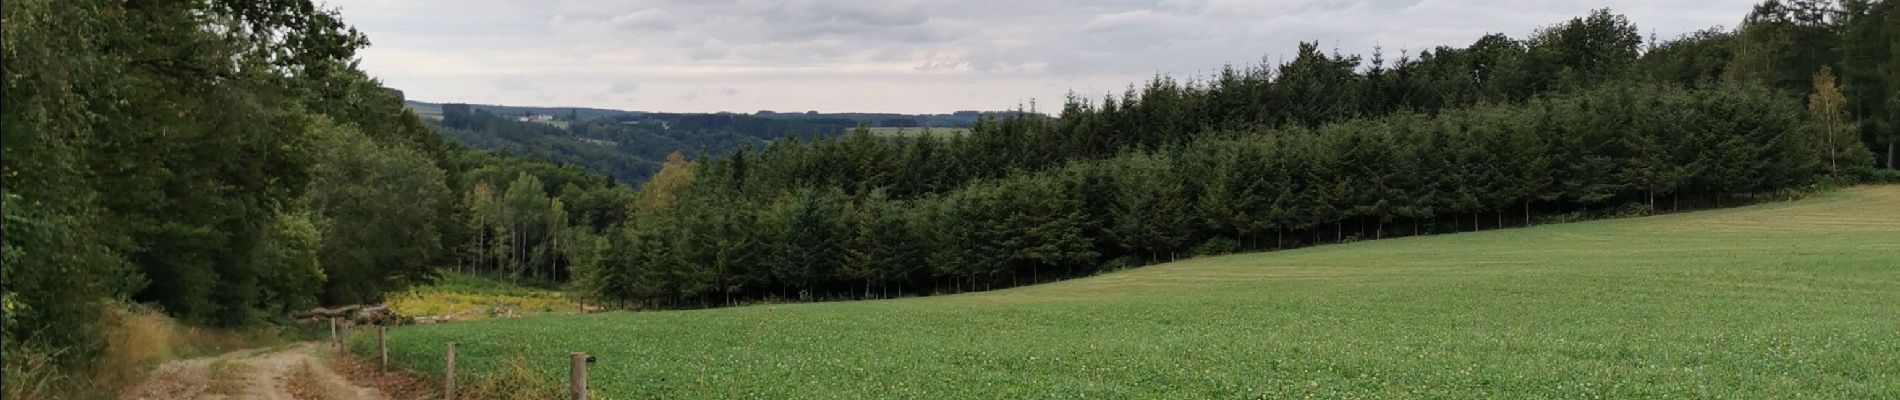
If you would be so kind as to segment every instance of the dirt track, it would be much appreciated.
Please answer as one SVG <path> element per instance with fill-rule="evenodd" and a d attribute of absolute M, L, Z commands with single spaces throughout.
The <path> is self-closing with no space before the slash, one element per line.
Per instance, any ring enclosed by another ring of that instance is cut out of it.
<path fill-rule="evenodd" d="M 277 348 L 243 350 L 212 357 L 175 361 L 161 365 L 142 383 L 128 389 L 118 397 L 122 400 L 196 399 L 337 400 L 377 400 L 388 399 L 379 390 L 355 385 L 331 368 L 327 349 L 318 344 L 308 342 Z"/>

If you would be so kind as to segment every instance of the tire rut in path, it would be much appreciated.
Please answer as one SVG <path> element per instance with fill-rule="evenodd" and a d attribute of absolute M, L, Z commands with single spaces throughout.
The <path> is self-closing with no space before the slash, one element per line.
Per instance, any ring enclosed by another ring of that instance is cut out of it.
<path fill-rule="evenodd" d="M 326 400 L 387 400 L 377 389 L 355 385 L 332 369 L 326 359 L 318 355 L 327 351 L 322 345 L 306 342 L 280 348 L 241 350 L 212 357 L 175 361 L 162 364 L 146 380 L 122 393 L 118 400 L 196 399 L 209 400 L 236 399 L 295 400 L 319 399 Z"/>

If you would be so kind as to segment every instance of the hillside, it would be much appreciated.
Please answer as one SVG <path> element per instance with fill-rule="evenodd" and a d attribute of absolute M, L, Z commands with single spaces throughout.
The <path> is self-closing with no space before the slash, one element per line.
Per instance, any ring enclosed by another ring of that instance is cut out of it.
<path fill-rule="evenodd" d="M 577 166 L 634 187 L 648 180 L 670 153 L 724 155 L 743 149 L 757 149 L 775 141 L 838 137 L 863 125 L 882 135 L 906 131 L 918 134 L 927 126 L 946 134 L 958 135 L 969 131 L 985 113 L 970 111 L 947 114 L 921 115 L 857 113 L 787 113 L 761 112 L 753 114 L 713 113 L 661 113 L 566 107 L 525 107 L 490 105 L 448 104 L 407 101 L 403 104 L 443 137 L 475 149 Z"/>
<path fill-rule="evenodd" d="M 594 388 L 615 398 L 1288 398 L 1467 398 L 1493 396 L 1528 398 L 1792 397 L 1889 398 L 1900 395 L 1900 368 L 1886 356 L 1900 352 L 1900 329 L 1893 317 L 1899 287 L 1900 185 L 1853 188 L 1802 200 L 1723 210 L 1401 239 L 1195 259 L 1069 281 L 982 293 L 892 300 L 755 306 L 699 311 L 625 312 L 408 327 L 392 330 L 393 357 L 424 374 L 439 373 L 442 341 L 457 340 L 465 371 L 493 372 L 499 359 L 520 354 L 549 376 L 565 374 L 566 353 L 583 350 L 600 358 L 591 373 Z"/>
<path fill-rule="evenodd" d="M 708 113 L 677 113 L 621 110 L 585 107 L 547 107 L 470 104 L 471 109 L 509 116 L 544 115 L 580 121 L 586 121 L 599 119 L 640 120 L 648 119 L 673 121 L 685 118 L 723 116 L 742 116 L 773 120 L 800 121 L 818 121 L 848 123 L 847 129 L 861 122 L 872 127 L 886 127 L 899 128 L 928 126 L 937 127 L 970 127 L 983 116 L 1011 115 L 1015 112 L 961 111 L 945 114 L 912 114 L 844 112 L 840 113 L 760 111 L 748 114 L 726 112 Z M 417 101 L 405 101 L 405 106 L 412 109 L 425 118 L 442 119 L 442 106 L 456 103 L 436 103 Z"/>

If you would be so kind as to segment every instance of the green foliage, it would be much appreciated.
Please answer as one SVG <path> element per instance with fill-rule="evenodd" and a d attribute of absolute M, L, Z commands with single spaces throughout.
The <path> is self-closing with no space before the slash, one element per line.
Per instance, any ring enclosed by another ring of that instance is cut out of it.
<path fill-rule="evenodd" d="M 1778 89 L 1794 93 L 1805 92 L 1812 76 L 1823 66 L 1833 65 L 1839 61 L 1839 56 L 1834 50 L 1839 42 L 1838 32 L 1829 19 L 1835 4 L 1833 0 L 1768 0 L 1754 7 L 1738 29 L 1734 51 L 1735 55 L 1725 72 L 1725 78 L 1731 80 L 1751 80 L 1761 82 Z"/>
<path fill-rule="evenodd" d="M 15 363 L 23 364 L 32 357 L 59 353 L 58 363 L 71 364 L 97 354 L 105 344 L 98 334 L 101 317 L 95 301 L 130 288 L 112 287 L 106 278 L 124 274 L 130 267 L 118 251 L 122 243 L 108 230 L 86 169 L 87 149 L 95 143 L 89 128 L 93 115 L 84 107 L 83 84 L 109 74 L 84 51 L 101 26 L 97 9 L 67 6 L 55 1 L 12 1 L 0 3 L 0 13 L 5 14 L 0 41 L 0 83 L 4 83 L 4 111 L 0 113 L 0 198 L 0 288 L 0 352 L 8 353 L 5 377 L 10 390 L 26 383 Z"/>
<path fill-rule="evenodd" d="M 1893 106 L 1897 67 L 1900 53 L 1893 50 L 1900 37 L 1900 12 L 1893 1 L 1865 0 L 1769 0 L 1756 6 L 1736 33 L 1733 58 L 1724 74 L 1726 79 L 1760 81 L 1791 94 L 1813 93 L 1813 77 L 1824 69 L 1837 71 L 1845 102 L 1839 106 L 1847 113 L 1852 129 L 1866 148 L 1885 150 L 1888 160 L 1881 160 L 1882 165 L 1892 168 L 1893 143 L 1900 140 L 1900 129 L 1893 129 L 1897 106 Z"/>
<path fill-rule="evenodd" d="M 396 95 L 354 68 L 355 52 L 368 40 L 342 23 L 335 13 L 306 0 L 127 3 L 104 1 L 30 1 L 4 2 L 4 112 L 0 112 L 0 197 L 6 219 L 0 241 L 0 299 L 6 307 L 0 345 L 8 355 L 8 386 L 21 372 L 12 355 L 37 355 L 63 371 L 79 371 L 103 349 L 101 311 L 122 300 L 147 302 L 190 323 L 235 326 L 285 318 L 287 311 L 309 307 L 320 299 L 351 300 L 380 294 L 342 289 L 397 286 L 423 275 L 443 255 L 437 239 L 446 234 L 437 225 L 452 218 L 453 200 L 443 188 L 454 183 L 441 168 L 450 161 L 440 139 L 402 108 Z"/>
<path fill-rule="evenodd" d="M 1846 106 L 1846 99 L 1831 68 L 1823 67 L 1813 80 L 1813 90 L 1808 99 L 1808 122 L 1804 127 L 1805 137 L 1818 165 L 1831 176 L 1851 176 L 1864 175 L 1866 169 L 1873 165 L 1872 155 L 1858 140 L 1858 135 L 1853 122 L 1849 121 Z"/>
<path fill-rule="evenodd" d="M 304 212 L 288 213 L 280 212 L 263 237 L 263 243 L 254 256 L 260 269 L 261 293 L 257 307 L 265 316 L 286 319 L 294 312 L 307 309 L 319 302 L 327 278 L 319 261 L 322 249 L 323 233 L 312 220 L 312 216 Z"/>
<path fill-rule="evenodd" d="M 1624 16 L 1615 14 L 1606 8 L 1590 12 L 1588 16 L 1575 18 L 1565 23 L 1538 32 L 1527 44 L 1529 61 L 1525 67 L 1532 75 L 1541 79 L 1557 78 L 1556 82 L 1537 82 L 1532 85 L 1549 85 L 1561 87 L 1587 86 L 1592 83 L 1606 81 L 1629 73 L 1639 54 L 1642 41 L 1635 26 Z"/>
<path fill-rule="evenodd" d="M 624 233 L 608 240 L 612 249 L 584 286 L 598 297 L 648 306 L 699 306 L 769 298 L 811 300 L 952 292 L 1012 286 L 1103 271 L 1107 260 L 1164 261 L 1198 253 L 1237 251 L 1532 224 L 1542 215 L 1617 214 L 1631 209 L 1676 209 L 1685 197 L 1692 206 L 1799 189 L 1814 180 L 1801 139 L 1799 107 L 1760 86 L 1727 84 L 1697 89 L 1626 82 L 1539 99 L 1517 106 L 1492 106 L 1326 124 L 1312 130 L 1292 128 L 1203 135 L 1184 144 L 977 181 L 934 193 L 898 193 L 868 182 L 915 175 L 889 163 L 940 145 L 950 147 L 951 165 L 985 162 L 986 154 L 959 152 L 999 138 L 920 139 L 914 142 L 863 140 L 866 134 L 692 164 L 676 161 L 642 189 Z"/>
<path fill-rule="evenodd" d="M 630 153 L 633 149 L 686 148 L 675 141 L 658 145 L 649 142 L 629 143 L 628 139 L 647 139 L 649 135 L 630 135 L 626 137 L 599 135 L 577 135 L 572 131 L 545 124 L 517 121 L 512 118 L 484 112 L 469 112 L 466 105 L 443 105 L 444 119 L 440 124 L 432 124 L 441 136 L 476 149 L 582 167 L 595 174 L 606 175 L 627 183 L 645 181 L 656 171 L 665 154 Z"/>
<path fill-rule="evenodd" d="M 1651 43 L 1651 47 L 1642 54 L 1640 70 L 1656 81 L 1688 86 L 1699 86 L 1712 84 L 1721 80 L 1735 52 L 1735 32 L 1712 28 L 1687 34 L 1674 40 L 1658 43 Z"/>
<path fill-rule="evenodd" d="M 325 301 L 334 305 L 378 301 L 384 292 L 403 288 L 410 283 L 426 281 L 434 274 L 432 262 L 443 249 L 440 225 L 449 223 L 438 214 L 442 203 L 451 199 L 445 181 L 445 173 L 420 152 L 404 146 L 379 144 L 348 126 L 339 126 L 320 120 L 311 129 L 320 144 L 319 161 L 313 171 L 313 183 L 305 201 L 323 235 L 319 258 L 328 279 L 325 286 Z"/>
<path fill-rule="evenodd" d="M 413 287 L 411 291 L 419 293 L 447 293 L 481 295 L 527 297 L 546 295 L 544 290 L 518 285 L 499 279 L 478 275 L 450 272 L 446 272 L 437 276 L 437 278 L 426 284 Z"/>

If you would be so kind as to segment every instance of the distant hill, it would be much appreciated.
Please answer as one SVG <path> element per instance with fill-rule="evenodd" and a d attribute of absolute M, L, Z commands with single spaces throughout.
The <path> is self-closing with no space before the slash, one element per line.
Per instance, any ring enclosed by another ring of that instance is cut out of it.
<path fill-rule="evenodd" d="M 853 113 L 822 113 L 814 111 L 796 112 L 783 112 L 763 110 L 748 114 L 727 112 L 701 113 L 677 113 L 636 111 L 579 107 L 547 107 L 467 104 L 473 110 L 485 111 L 497 115 L 518 117 L 540 115 L 553 117 L 557 120 L 588 121 L 602 119 L 612 119 L 617 121 L 672 120 L 687 118 L 726 117 L 747 117 L 774 120 L 809 122 L 841 123 L 848 122 L 853 128 L 860 122 L 872 127 L 903 128 L 933 127 L 956 128 L 967 128 L 973 126 L 983 115 L 1000 116 L 1017 113 L 1013 111 L 982 111 L 968 110 L 941 114 Z M 405 101 L 405 105 L 415 110 L 420 116 L 440 120 L 442 105 L 455 103 L 434 103 L 418 101 Z"/>
<path fill-rule="evenodd" d="M 580 120 L 588 120 L 617 115 L 630 114 L 645 114 L 641 112 L 633 111 L 580 107 L 545 107 L 469 104 L 472 109 L 484 111 L 498 115 L 507 116 L 543 115 Z M 406 106 L 415 110 L 419 116 L 441 120 L 441 108 L 443 104 L 458 104 L 456 103 L 435 103 L 415 101 L 405 101 Z"/>
<path fill-rule="evenodd" d="M 894 135 L 899 132 L 923 132 L 927 126 L 933 132 L 950 135 L 963 135 L 984 116 L 1000 117 L 1006 113 L 967 111 L 944 114 L 835 113 L 784 113 L 765 111 L 750 114 L 728 113 L 664 113 L 576 107 L 533 107 L 404 101 L 407 105 L 445 137 L 473 148 L 579 166 L 635 187 L 650 177 L 667 154 L 677 151 L 693 154 L 724 154 L 786 138 L 804 140 L 841 135 L 863 124 L 881 135 Z"/>

